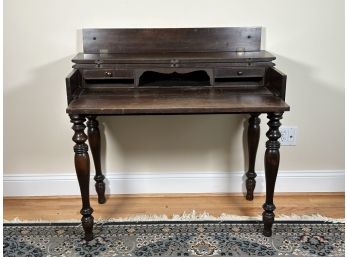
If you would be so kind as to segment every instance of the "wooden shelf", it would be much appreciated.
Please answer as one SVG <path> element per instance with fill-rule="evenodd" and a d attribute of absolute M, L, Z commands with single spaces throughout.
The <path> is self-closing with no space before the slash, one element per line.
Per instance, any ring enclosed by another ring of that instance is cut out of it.
<path fill-rule="evenodd" d="M 171 60 L 176 59 L 183 63 L 207 63 L 212 62 L 216 63 L 227 62 L 269 62 L 275 60 L 275 56 L 268 52 L 263 50 L 258 51 L 246 52 L 189 52 L 165 53 L 161 52 L 157 53 L 135 53 L 101 54 L 93 54 L 79 53 L 71 60 L 75 63 L 83 64 L 90 63 L 95 64 L 95 60 L 102 60 L 103 63 L 147 63 L 145 64 L 154 63 L 170 63 Z"/>

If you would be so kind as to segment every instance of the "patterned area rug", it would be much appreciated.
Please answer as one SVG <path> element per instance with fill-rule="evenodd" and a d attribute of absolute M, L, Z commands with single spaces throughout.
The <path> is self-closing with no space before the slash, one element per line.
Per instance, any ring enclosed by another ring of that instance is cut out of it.
<path fill-rule="evenodd" d="M 273 236 L 269 238 L 262 236 L 262 223 L 255 221 L 159 221 L 155 222 L 112 222 L 95 224 L 95 239 L 89 242 L 81 240 L 82 228 L 78 223 L 32 224 L 4 224 L 4 231 L 3 252 L 5 257 L 20 256 L 26 257 L 37 256 L 82 256 L 86 257 L 95 256 L 313 256 L 344 256 L 344 224 L 315 221 L 279 221 L 274 224 Z"/>

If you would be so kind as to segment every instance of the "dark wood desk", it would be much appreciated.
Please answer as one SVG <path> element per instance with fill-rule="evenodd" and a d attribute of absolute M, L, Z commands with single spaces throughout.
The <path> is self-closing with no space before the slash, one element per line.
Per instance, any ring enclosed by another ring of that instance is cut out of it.
<path fill-rule="evenodd" d="M 265 156 L 266 190 L 266 200 L 263 208 L 264 236 L 271 236 L 275 206 L 273 202 L 274 189 L 279 163 L 280 134 L 279 129 L 283 111 L 289 111 L 289 106 L 285 103 L 286 75 L 274 68 L 274 55 L 260 49 L 261 27 L 252 28 L 203 28 L 161 29 L 83 29 L 84 53 L 79 53 L 73 60 L 73 70 L 66 79 L 68 107 L 67 111 L 73 124 L 74 136 L 75 166 L 82 197 L 82 223 L 85 233 L 85 240 L 93 239 L 93 210 L 90 205 L 89 194 L 90 162 L 88 153 L 87 138 L 90 146 L 96 171 L 95 178 L 99 204 L 105 203 L 105 186 L 100 161 L 100 133 L 98 127 L 97 115 L 155 115 L 186 114 L 249 114 L 248 139 L 249 165 L 246 184 L 247 190 L 246 199 L 252 200 L 256 174 L 254 168 L 260 133 L 260 113 L 266 113 L 269 120 Z M 87 136 L 84 131 L 87 118 Z"/>

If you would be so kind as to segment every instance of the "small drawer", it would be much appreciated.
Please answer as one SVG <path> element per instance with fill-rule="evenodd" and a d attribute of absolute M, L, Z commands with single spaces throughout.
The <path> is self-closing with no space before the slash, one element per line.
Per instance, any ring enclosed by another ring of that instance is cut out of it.
<path fill-rule="evenodd" d="M 265 72 L 265 69 L 263 68 L 219 68 L 214 70 L 214 74 L 215 78 L 226 78 L 245 77 L 263 77 Z"/>
<path fill-rule="evenodd" d="M 83 72 L 85 80 L 86 79 L 99 79 L 112 78 L 114 75 L 114 71 L 110 69 L 105 69 L 101 70 L 98 69 L 94 70 L 86 70 Z"/>
<path fill-rule="evenodd" d="M 87 79 L 108 79 L 127 78 L 133 78 L 133 72 L 130 70 L 120 70 L 104 69 L 100 70 L 96 69 L 97 70 L 85 70 L 84 73 L 84 78 Z"/>
<path fill-rule="evenodd" d="M 133 75 L 133 70 L 114 70 L 114 77 L 117 78 L 133 78 L 134 74 Z"/>

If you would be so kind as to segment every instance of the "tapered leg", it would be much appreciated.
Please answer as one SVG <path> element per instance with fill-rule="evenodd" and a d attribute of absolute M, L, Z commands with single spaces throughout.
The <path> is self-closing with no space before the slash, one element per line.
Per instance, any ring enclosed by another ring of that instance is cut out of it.
<path fill-rule="evenodd" d="M 98 204 L 102 204 L 106 202 L 105 193 L 105 187 L 104 178 L 105 178 L 101 171 L 100 150 L 100 134 L 98 126 L 99 125 L 97 119 L 96 121 L 96 116 L 87 116 L 88 120 L 87 122 L 88 132 L 88 139 L 90 146 L 94 162 L 96 173 L 95 177 L 94 178 L 96 182 L 95 186 L 97 194 L 98 194 Z"/>
<path fill-rule="evenodd" d="M 75 167 L 80 188 L 82 200 L 82 208 L 80 212 L 83 216 L 81 220 L 82 224 L 85 234 L 85 240 L 89 241 L 93 239 L 93 225 L 94 219 L 92 215 L 93 211 L 90 205 L 89 196 L 89 188 L 90 168 L 90 164 L 88 152 L 88 147 L 85 141 L 87 140 L 87 136 L 84 132 L 85 127 L 84 123 L 85 119 L 82 115 L 70 115 L 70 119 L 73 124 L 72 128 L 75 132 L 73 138 L 72 138 L 75 143 L 74 149 L 75 155 Z"/>
<path fill-rule="evenodd" d="M 255 179 L 257 175 L 255 172 L 255 163 L 257 150 L 260 136 L 260 122 L 259 113 L 251 113 L 251 117 L 249 118 L 248 135 L 248 147 L 249 161 L 249 165 L 248 170 L 246 174 L 247 178 L 246 183 L 246 190 L 247 188 L 246 199 L 249 200 L 253 200 L 253 195 L 256 183 Z"/>
<path fill-rule="evenodd" d="M 280 155 L 279 153 L 280 143 L 278 140 L 281 136 L 281 133 L 279 132 L 280 122 L 283 113 L 268 113 L 268 117 L 269 121 L 268 123 L 269 129 L 266 135 L 268 137 L 268 141 L 266 143 L 265 160 L 264 158 L 265 166 L 266 190 L 266 200 L 263 206 L 264 211 L 263 214 L 263 220 L 264 226 L 263 235 L 268 237 L 272 235 L 272 227 L 274 220 L 274 214 L 273 212 L 276 208 L 273 202 L 274 190 L 276 180 L 278 171 Z"/>

